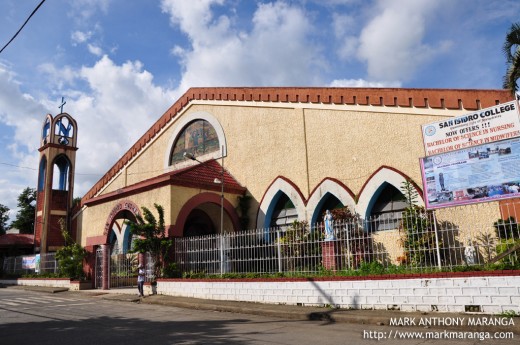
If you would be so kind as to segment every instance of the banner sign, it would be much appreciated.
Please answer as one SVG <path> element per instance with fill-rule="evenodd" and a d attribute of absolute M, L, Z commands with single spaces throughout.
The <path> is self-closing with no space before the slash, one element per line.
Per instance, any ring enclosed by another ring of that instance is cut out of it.
<path fill-rule="evenodd" d="M 38 255 L 30 256 L 26 256 L 22 257 L 22 269 L 28 269 L 39 270 L 40 258 L 40 254 L 36 254 Z"/>
<path fill-rule="evenodd" d="M 516 138 L 473 147 L 423 158 L 420 160 L 422 172 L 424 191 L 424 198 L 427 209 L 447 207 L 512 198 L 520 196 L 520 138 Z"/>
<path fill-rule="evenodd" d="M 451 118 L 422 126 L 423 139 L 426 156 L 434 155 L 467 148 L 480 145 L 520 136 L 520 118 L 517 101 L 511 101 L 511 102 L 500 104 L 493 107 L 483 109 L 473 113 L 454 118 Z"/>

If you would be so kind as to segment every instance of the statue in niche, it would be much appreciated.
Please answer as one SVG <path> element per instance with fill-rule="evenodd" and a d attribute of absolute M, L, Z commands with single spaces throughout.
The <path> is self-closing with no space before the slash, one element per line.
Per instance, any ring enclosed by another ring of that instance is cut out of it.
<path fill-rule="evenodd" d="M 467 244 L 464 250 L 464 254 L 466 263 L 468 266 L 471 265 L 475 265 L 475 258 L 476 250 L 472 243 L 472 242 L 469 238 L 467 241 Z"/>
<path fill-rule="evenodd" d="M 326 210 L 325 217 L 324 215 L 325 235 L 325 241 L 329 241 L 334 240 L 333 225 L 333 216 L 330 210 Z"/>

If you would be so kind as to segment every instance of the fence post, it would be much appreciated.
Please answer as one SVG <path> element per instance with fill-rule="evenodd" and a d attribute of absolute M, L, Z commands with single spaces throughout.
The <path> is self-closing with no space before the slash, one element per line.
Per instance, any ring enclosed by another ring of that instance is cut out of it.
<path fill-rule="evenodd" d="M 347 266 L 350 271 L 351 267 L 351 262 L 350 255 L 351 257 L 350 244 L 350 233 L 349 235 L 350 226 L 354 226 L 351 224 L 350 225 L 348 221 L 345 221 L 344 225 L 345 227 L 346 234 L 346 238 L 347 254 L 346 252 L 347 260 Z"/>
<path fill-rule="evenodd" d="M 434 228 L 435 233 L 436 249 L 438 264 L 438 268 L 441 269 L 442 269 L 441 259 L 440 252 L 439 237 L 438 233 L 436 215 L 435 210 L 432 211 L 433 216 Z"/>
<path fill-rule="evenodd" d="M 282 271 L 282 260 L 281 247 L 280 234 L 280 230 L 278 229 L 276 230 L 277 238 L 277 247 L 278 265 L 278 272 L 281 273 Z"/>
<path fill-rule="evenodd" d="M 102 268 L 102 290 L 106 290 L 110 289 L 110 248 L 108 245 L 104 244 L 102 246 L 101 244 L 102 252 L 102 264 L 101 262 Z"/>
<path fill-rule="evenodd" d="M 219 235 L 220 239 L 220 271 L 221 277 L 224 273 L 224 242 L 223 238 L 224 234 L 222 233 Z"/>

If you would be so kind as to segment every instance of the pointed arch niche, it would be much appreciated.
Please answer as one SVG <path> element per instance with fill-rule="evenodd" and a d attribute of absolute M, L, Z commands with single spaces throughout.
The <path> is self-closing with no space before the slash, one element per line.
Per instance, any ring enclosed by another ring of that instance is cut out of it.
<path fill-rule="evenodd" d="M 369 229 L 374 231 L 394 228 L 399 220 L 396 215 L 401 213 L 406 206 L 401 189 L 402 183 L 409 179 L 409 177 L 395 169 L 388 167 L 380 167 L 365 184 L 361 191 L 357 206 L 357 210 L 361 217 L 367 219 L 371 218 L 375 221 L 369 224 Z M 422 192 L 415 186 L 419 195 L 417 202 L 419 206 L 424 206 L 424 202 L 422 198 Z"/>
<path fill-rule="evenodd" d="M 322 221 L 321 217 L 324 211 L 340 207 L 347 207 L 354 213 L 356 212 L 356 208 L 354 194 L 345 186 L 340 182 L 334 179 L 325 178 L 312 193 L 309 199 L 306 207 L 309 215 L 311 215 L 310 222 L 312 225 Z"/>
<path fill-rule="evenodd" d="M 257 228 L 265 228 L 273 226 L 283 226 L 288 222 L 296 220 L 302 221 L 306 220 L 306 210 L 303 196 L 297 187 L 290 181 L 283 177 L 277 177 L 273 182 L 265 193 L 259 208 L 257 219 Z"/>
<path fill-rule="evenodd" d="M 201 111 L 189 114 L 185 116 L 177 123 L 168 143 L 164 158 L 164 165 L 166 169 L 172 169 L 181 168 L 198 163 L 191 160 L 187 160 L 183 159 L 184 151 L 194 155 L 198 160 L 203 161 L 225 157 L 227 154 L 227 144 L 223 129 L 218 120 L 211 114 L 207 112 Z"/>

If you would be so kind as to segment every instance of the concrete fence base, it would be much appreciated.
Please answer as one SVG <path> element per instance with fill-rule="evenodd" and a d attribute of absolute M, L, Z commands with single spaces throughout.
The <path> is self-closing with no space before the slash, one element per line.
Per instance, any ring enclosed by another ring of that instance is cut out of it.
<path fill-rule="evenodd" d="M 17 279 L 0 279 L 0 284 L 7 285 L 29 286 L 46 287 L 60 288 L 64 288 L 68 289 L 72 291 L 92 289 L 92 283 L 89 281 L 72 281 L 68 278 L 19 278 Z"/>
<path fill-rule="evenodd" d="M 520 271 L 516 275 L 438 278 L 432 277 L 401 279 L 392 279 L 342 280 L 315 280 L 311 279 L 293 280 L 262 280 L 258 279 L 228 280 L 213 280 L 162 279 L 158 281 L 156 293 L 166 295 L 221 300 L 243 301 L 276 304 L 315 306 L 330 306 L 342 308 L 436 312 L 479 312 L 489 314 L 498 314 L 508 311 L 520 312 Z"/>

